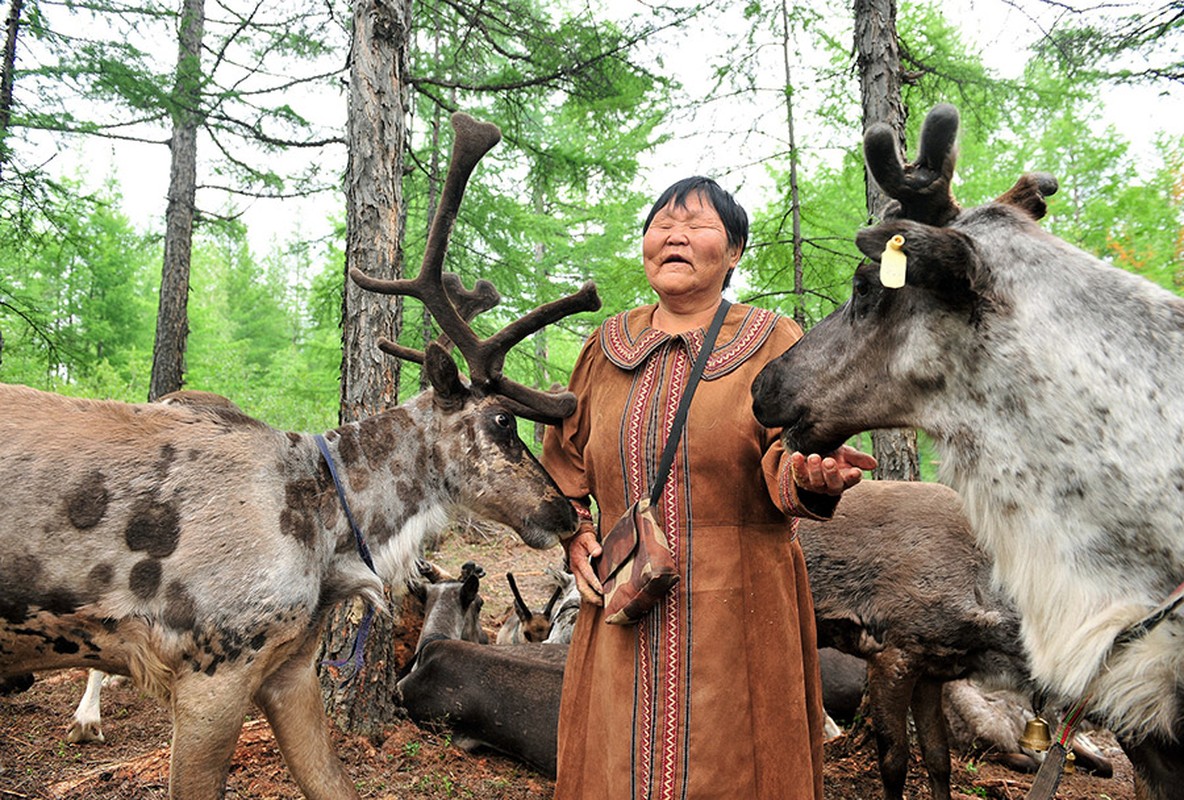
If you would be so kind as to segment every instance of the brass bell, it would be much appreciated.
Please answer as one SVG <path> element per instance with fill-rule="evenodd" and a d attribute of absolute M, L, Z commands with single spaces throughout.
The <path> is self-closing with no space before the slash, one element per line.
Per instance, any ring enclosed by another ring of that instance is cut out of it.
<path fill-rule="evenodd" d="M 1075 762 L 1076 758 L 1074 753 L 1071 751 L 1066 754 L 1066 760 L 1063 769 L 1063 774 L 1070 775 L 1075 773 Z"/>
<path fill-rule="evenodd" d="M 1048 723 L 1039 716 L 1026 723 L 1023 734 L 1019 739 L 1019 744 L 1023 747 L 1038 752 L 1043 752 L 1051 747 L 1051 737 Z"/>

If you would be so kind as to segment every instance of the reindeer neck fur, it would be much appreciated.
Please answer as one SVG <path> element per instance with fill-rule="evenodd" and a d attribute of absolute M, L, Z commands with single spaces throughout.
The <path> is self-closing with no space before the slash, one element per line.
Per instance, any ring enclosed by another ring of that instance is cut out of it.
<path fill-rule="evenodd" d="M 415 400 L 355 423 L 346 424 L 324 435 L 334 460 L 352 513 L 368 544 L 379 577 L 398 586 L 414 574 L 425 538 L 442 530 L 449 517 L 450 503 L 439 458 L 431 442 L 436 415 L 430 404 Z M 333 541 L 333 567 L 338 574 L 354 576 L 354 587 L 338 587 L 346 594 L 360 593 L 381 606 L 382 585 L 362 562 L 345 514 L 335 516 L 329 532 Z M 317 461 L 322 457 L 309 436 L 308 445 Z M 332 501 L 338 502 L 331 485 Z"/>
<path fill-rule="evenodd" d="M 1103 667 L 1115 634 L 1165 598 L 1175 586 L 1161 578 L 1165 562 L 1175 565 L 1176 582 L 1184 577 L 1184 301 L 1036 230 L 1019 237 L 997 224 L 979 226 L 970 214 L 953 225 L 971 234 L 992 278 L 993 301 L 981 320 L 980 340 L 990 344 L 969 354 L 956 375 L 964 383 L 927 414 L 943 455 L 943 479 L 961 494 L 980 541 L 995 559 L 996 576 L 1013 591 L 1023 614 L 1034 673 L 1072 698 L 1090 691 L 1093 678 L 1122 690 L 1101 692 L 1123 703 L 1105 710 L 1116 718 L 1146 720 L 1145 727 L 1171 731 L 1173 708 L 1161 699 L 1175 692 L 1175 676 L 1184 672 L 1184 651 L 1169 640 L 1184 634 L 1184 623 L 1178 615 Z M 1081 418 L 1097 421 L 1088 431 L 1073 426 Z"/>

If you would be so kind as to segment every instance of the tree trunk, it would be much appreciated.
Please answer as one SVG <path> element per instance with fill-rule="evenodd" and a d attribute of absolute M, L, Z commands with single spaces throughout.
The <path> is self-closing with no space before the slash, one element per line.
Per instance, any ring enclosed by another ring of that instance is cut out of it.
<path fill-rule="evenodd" d="M 187 312 L 196 186 L 196 137 L 201 118 L 201 87 L 202 81 L 201 48 L 204 31 L 204 0 L 183 0 L 179 27 L 179 51 L 175 83 L 172 98 L 174 102 L 169 191 L 166 216 L 164 254 L 149 396 L 151 401 L 182 388 L 188 324 Z"/>
<path fill-rule="evenodd" d="M 353 38 L 348 111 L 347 220 L 346 268 L 356 267 L 375 278 L 393 279 L 403 277 L 400 243 L 404 216 L 401 187 L 403 159 L 407 133 L 408 95 L 406 84 L 411 5 L 405 0 L 356 0 L 353 16 Z M 402 322 L 401 299 L 361 290 L 345 275 L 343 323 L 343 373 L 340 418 L 343 423 L 364 418 L 398 403 L 399 361 L 380 352 L 376 343 L 382 335 L 397 341 Z"/>
<path fill-rule="evenodd" d="M 405 217 L 400 187 L 407 130 L 408 99 L 407 86 L 411 8 L 409 0 L 356 0 L 353 16 L 353 37 L 348 114 L 347 219 L 346 268 L 355 266 L 375 278 L 402 278 L 401 238 Z M 340 421 L 356 421 L 398 403 L 399 362 L 378 350 L 377 339 L 383 335 L 398 340 L 403 306 L 386 295 L 362 291 L 346 275 L 343 296 L 343 354 Z M 394 616 L 376 615 L 364 648 L 364 668 L 346 686 L 339 689 L 335 675 L 323 674 L 322 683 L 330 713 L 342 729 L 359 734 L 377 734 L 395 715 L 391 690 L 405 656 L 395 646 L 406 638 L 398 596 L 404 587 L 387 587 L 386 595 Z M 321 653 L 331 660 L 349 656 L 361 616 L 361 601 L 345 602 L 330 615 Z"/>
<path fill-rule="evenodd" d="M 900 150 L 904 151 L 904 133 L 905 117 L 901 99 L 901 79 L 899 47 L 895 24 L 896 10 L 895 0 L 855 0 L 854 7 L 855 42 L 860 80 L 863 119 L 865 128 L 874 122 L 885 122 L 896 132 Z M 873 476 L 878 479 L 918 480 L 920 476 L 915 430 L 886 430 L 872 432 L 873 452 L 879 463 Z M 866 201 L 870 219 L 881 217 L 888 200 L 865 167 Z"/>
<path fill-rule="evenodd" d="M 11 0 L 10 10 L 6 25 L 6 34 L 3 55 L 3 62 L 0 66 L 0 175 L 8 160 L 7 139 L 12 110 L 16 53 L 17 42 L 23 5 L 23 0 Z"/>
<path fill-rule="evenodd" d="M 793 112 L 793 88 L 791 70 L 791 42 L 789 16 L 787 0 L 781 0 L 781 14 L 783 26 L 783 40 L 782 44 L 785 79 L 785 99 L 789 155 L 792 232 L 792 247 L 794 270 L 793 284 L 794 304 L 793 318 L 803 330 L 806 324 L 805 305 L 805 294 L 801 223 L 801 210 L 797 170 L 799 158 L 796 146 Z"/>

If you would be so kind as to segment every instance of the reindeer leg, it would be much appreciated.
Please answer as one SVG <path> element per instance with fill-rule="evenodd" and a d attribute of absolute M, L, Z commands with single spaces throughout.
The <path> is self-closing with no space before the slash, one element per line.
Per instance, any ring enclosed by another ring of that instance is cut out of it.
<path fill-rule="evenodd" d="M 890 650 L 879 654 L 869 662 L 869 700 L 876 739 L 880 771 L 886 800 L 902 800 L 909 760 L 909 742 L 907 726 L 907 713 L 917 677 L 909 671 L 898 653 Z"/>
<path fill-rule="evenodd" d="M 101 727 L 100 698 L 102 686 L 106 673 L 90 668 L 85 691 L 74 713 L 72 724 L 66 736 L 66 742 L 74 743 L 106 742 Z"/>
<path fill-rule="evenodd" d="M 359 797 L 333 746 L 314 664 L 316 637 L 310 637 L 307 644 L 278 670 L 267 677 L 254 698 L 264 712 L 272 728 L 284 759 L 295 780 L 309 800 L 352 800 Z"/>
<path fill-rule="evenodd" d="M 188 674 L 178 678 L 173 687 L 172 707 L 173 717 L 173 743 L 170 764 L 170 797 L 174 800 L 215 800 L 222 798 L 232 756 L 249 706 L 250 693 L 246 681 L 247 676 L 234 674 L 224 668 L 211 677 L 202 672 Z"/>
<path fill-rule="evenodd" d="M 942 701 L 942 682 L 921 678 L 914 687 L 911 707 L 924 762 L 928 773 L 929 783 L 934 800 L 950 800 L 951 767 L 948 734 Z"/>
<path fill-rule="evenodd" d="M 1138 742 L 1119 737 L 1119 743 L 1131 762 L 1134 772 L 1136 800 L 1180 800 L 1184 785 L 1184 743 L 1179 739 L 1173 741 L 1162 735 L 1154 734 Z M 1181 726 L 1177 725 L 1177 736 L 1184 732 L 1179 730 Z"/>

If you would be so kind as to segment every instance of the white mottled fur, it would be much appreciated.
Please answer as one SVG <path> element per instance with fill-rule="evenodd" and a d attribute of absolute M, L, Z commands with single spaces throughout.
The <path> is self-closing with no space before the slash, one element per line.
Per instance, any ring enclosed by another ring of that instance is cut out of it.
<path fill-rule="evenodd" d="M 1023 236 L 992 219 L 981 223 L 973 212 L 950 226 L 971 233 L 983 258 L 1008 268 L 992 269 L 994 290 L 1007 310 L 987 319 L 992 344 L 979 370 L 966 378 L 976 395 L 1022 403 L 1026 413 L 979 413 L 969 392 L 939 395 L 924 416 L 942 451 L 942 477 L 962 495 L 977 536 L 996 561 L 996 576 L 1018 602 L 1034 675 L 1070 699 L 1093 693 L 1093 706 L 1118 730 L 1136 736 L 1151 730 L 1170 731 L 1181 710 L 1174 699 L 1184 673 L 1184 621 L 1177 614 L 1145 638 L 1106 658 L 1117 632 L 1150 612 L 1184 576 L 1184 404 L 1184 302 L 1143 280 L 1087 256 L 1031 225 Z M 976 447 L 971 454 L 942 437 L 973 425 Z M 1115 543 L 1115 533 L 1130 534 L 1128 541 Z"/>

